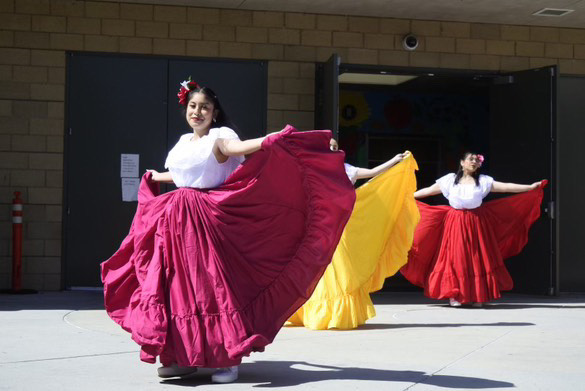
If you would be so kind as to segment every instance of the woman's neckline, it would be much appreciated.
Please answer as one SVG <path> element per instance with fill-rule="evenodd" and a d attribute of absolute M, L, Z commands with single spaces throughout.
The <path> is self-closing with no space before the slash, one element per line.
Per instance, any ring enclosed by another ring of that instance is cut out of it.
<path fill-rule="evenodd" d="M 202 139 L 211 134 L 212 130 L 217 129 L 217 127 L 211 127 L 206 134 L 200 137 L 196 140 L 195 141 L 193 132 L 189 133 L 190 136 L 188 140 L 190 142 L 196 142 Z"/>

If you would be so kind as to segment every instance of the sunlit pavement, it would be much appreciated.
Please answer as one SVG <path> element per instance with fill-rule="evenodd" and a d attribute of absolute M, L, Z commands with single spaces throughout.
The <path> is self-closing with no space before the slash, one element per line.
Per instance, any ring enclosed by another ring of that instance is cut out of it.
<path fill-rule="evenodd" d="M 245 359 L 240 368 L 240 377 L 236 383 L 220 385 L 210 383 L 211 369 L 201 370 L 190 379 L 161 381 L 156 375 L 156 366 L 139 361 L 138 347 L 128 335 L 109 319 L 103 309 L 101 292 L 70 291 L 29 295 L 0 295 L 0 390 L 182 390 L 193 388 L 200 390 L 282 388 L 321 390 L 473 390 L 481 389 L 516 390 L 585 390 L 585 295 L 563 295 L 559 297 L 529 296 L 508 294 L 498 301 L 481 308 L 449 308 L 446 303 L 425 299 L 421 293 L 385 293 L 374 295 L 378 315 L 361 328 L 350 331 L 313 331 L 297 327 L 285 327 L 264 353 L 256 353 Z"/>

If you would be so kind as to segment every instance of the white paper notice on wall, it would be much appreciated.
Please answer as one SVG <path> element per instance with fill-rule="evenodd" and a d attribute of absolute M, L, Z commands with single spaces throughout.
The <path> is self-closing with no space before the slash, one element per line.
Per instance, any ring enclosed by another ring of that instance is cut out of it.
<path fill-rule="evenodd" d="M 122 194 L 122 201 L 127 202 L 137 201 L 138 199 L 137 194 L 138 196 L 138 191 L 140 182 L 140 178 L 121 178 Z"/>
<path fill-rule="evenodd" d="M 123 178 L 137 178 L 139 171 L 139 154 L 121 154 L 121 171 L 120 176 Z"/>

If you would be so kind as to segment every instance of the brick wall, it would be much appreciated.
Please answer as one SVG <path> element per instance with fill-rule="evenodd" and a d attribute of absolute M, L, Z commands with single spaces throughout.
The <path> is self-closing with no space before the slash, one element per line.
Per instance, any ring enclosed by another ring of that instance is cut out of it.
<path fill-rule="evenodd" d="M 333 52 L 339 53 L 344 63 L 404 66 L 496 70 L 516 70 L 555 64 L 560 66 L 561 73 L 585 75 L 585 30 L 451 22 L 401 20 L 397 19 L 232 10 L 83 1 L 43 0 L 0 0 L 0 289 L 10 285 L 11 226 L 10 207 L 13 191 L 22 191 L 25 200 L 24 285 L 28 288 L 55 290 L 61 285 L 61 222 L 65 61 L 65 50 L 257 59 L 269 60 L 268 105 L 268 131 L 277 130 L 288 122 L 302 129 L 313 128 L 314 86 L 314 62 L 327 60 Z M 401 49 L 401 37 L 409 31 L 418 35 L 421 43 L 414 53 Z"/>

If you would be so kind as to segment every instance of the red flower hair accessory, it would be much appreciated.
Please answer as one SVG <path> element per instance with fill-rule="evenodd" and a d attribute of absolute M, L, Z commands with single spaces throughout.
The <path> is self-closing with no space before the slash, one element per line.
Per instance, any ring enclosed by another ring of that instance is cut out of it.
<path fill-rule="evenodd" d="M 189 92 L 195 89 L 199 88 L 199 84 L 192 80 L 190 75 L 189 78 L 181 83 L 180 82 L 181 87 L 177 95 L 179 100 L 179 104 L 185 106 L 188 104 L 187 99 Z"/>
<path fill-rule="evenodd" d="M 480 166 L 483 164 L 484 160 L 484 156 L 480 154 L 478 154 L 476 155 L 478 160 L 480 164 Z"/>

